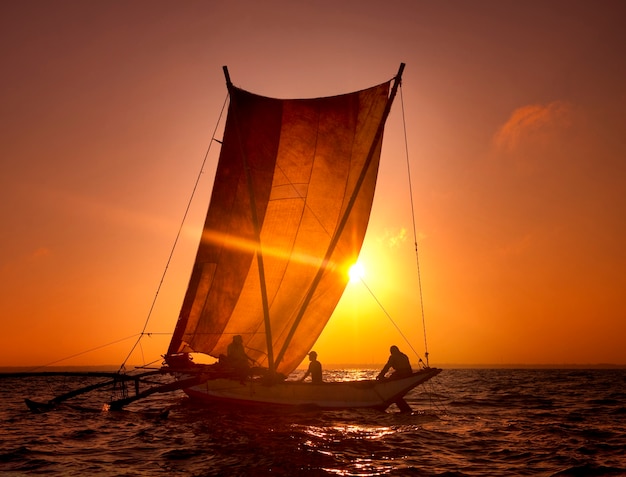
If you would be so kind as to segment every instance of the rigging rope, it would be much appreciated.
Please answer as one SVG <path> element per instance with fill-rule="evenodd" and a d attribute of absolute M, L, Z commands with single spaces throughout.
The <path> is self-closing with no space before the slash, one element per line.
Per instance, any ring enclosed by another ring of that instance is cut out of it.
<path fill-rule="evenodd" d="M 149 334 L 145 332 L 153 312 L 159 293 L 161 289 L 175 250 L 182 232 L 183 227 L 188 215 L 202 175 L 214 140 L 218 142 L 215 138 L 215 136 L 228 101 L 228 93 L 225 99 L 212 135 L 212 140 L 210 141 L 202 162 L 201 167 L 188 202 L 182 219 L 163 272 L 143 327 L 141 332 L 137 340 L 120 366 L 119 371 L 125 368 L 126 363 L 140 342 L 144 335 Z"/>
<path fill-rule="evenodd" d="M 361 282 L 366 289 L 379 306 L 383 312 L 391 322 L 405 341 L 411 349 L 415 355 L 419 358 L 419 362 L 422 362 L 422 359 L 419 354 L 414 348 L 409 340 L 404 334 L 400 328 L 395 322 L 391 316 L 385 308 L 365 282 L 362 277 L 360 280 Z"/>
<path fill-rule="evenodd" d="M 414 241 L 417 270 L 418 285 L 420 301 L 422 324 L 424 339 L 426 366 L 429 367 L 429 355 L 426 334 L 425 316 L 424 309 L 422 289 L 418 247 L 416 227 L 415 212 L 413 197 L 413 189 L 411 179 L 410 163 L 409 158 L 405 114 L 402 85 L 400 85 L 400 101 L 401 105 L 403 129 L 404 135 L 407 171 L 412 219 Z"/>
<path fill-rule="evenodd" d="M 137 333 L 129 336 L 110 342 L 106 344 L 97 346 L 93 348 L 68 356 L 40 366 L 35 367 L 30 369 L 29 372 L 31 372 L 54 365 L 67 360 L 104 348 L 138 336 Z"/>

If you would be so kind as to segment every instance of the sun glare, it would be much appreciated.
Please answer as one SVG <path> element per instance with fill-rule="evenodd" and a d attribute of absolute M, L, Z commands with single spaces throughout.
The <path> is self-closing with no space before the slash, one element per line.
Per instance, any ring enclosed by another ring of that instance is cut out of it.
<path fill-rule="evenodd" d="M 361 263 L 358 262 L 356 263 L 350 267 L 349 272 L 350 282 L 356 282 L 361 280 L 364 276 L 364 269 Z"/>

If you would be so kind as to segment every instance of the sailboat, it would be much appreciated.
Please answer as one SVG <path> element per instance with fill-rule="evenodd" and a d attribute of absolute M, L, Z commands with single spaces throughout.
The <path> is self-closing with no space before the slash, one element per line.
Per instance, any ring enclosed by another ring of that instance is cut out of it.
<path fill-rule="evenodd" d="M 348 270 L 357 260 L 366 232 L 375 191 L 385 123 L 402 77 L 403 63 L 395 77 L 384 83 L 352 93 L 314 99 L 277 99 L 254 94 L 233 85 L 227 67 L 223 67 L 230 100 L 213 189 L 189 283 L 161 372 L 175 377 L 175 382 L 140 392 L 112 403 L 116 409 L 150 393 L 181 389 L 192 399 L 205 403 L 221 402 L 242 405 L 314 407 L 324 409 L 367 408 L 385 409 L 394 403 L 403 411 L 410 410 L 403 398 L 410 390 L 436 376 L 442 370 L 424 365 L 402 378 L 318 383 L 299 382 L 286 379 L 302 362 L 326 326 L 349 281 Z M 255 363 L 242 374 L 228 359 L 228 348 L 235 337 L 242 342 L 247 356 Z M 198 364 L 191 357 L 198 354 L 216 358 L 215 364 Z"/>

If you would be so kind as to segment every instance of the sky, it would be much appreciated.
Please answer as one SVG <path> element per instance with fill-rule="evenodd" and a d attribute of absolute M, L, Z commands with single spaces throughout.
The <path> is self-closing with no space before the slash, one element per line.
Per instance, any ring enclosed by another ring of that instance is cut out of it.
<path fill-rule="evenodd" d="M 619 1 L 493 1 L 349 0 L 189 1 L 133 0 L 125 1 L 9 0 L 0 3 L 0 104 L 0 366 L 155 364 L 166 351 L 187 285 L 219 151 L 211 138 L 227 95 L 222 66 L 227 64 L 233 84 L 260 94 L 282 98 L 327 96 L 362 89 L 389 79 L 406 63 L 401 90 L 387 124 L 376 198 L 360 261 L 365 275 L 349 284 L 337 310 L 315 346 L 322 364 L 384 364 L 391 343 L 407 353 L 414 364 L 428 352 L 430 365 L 626 364 L 626 250 L 626 28 L 626 3 Z M 173 253 L 169 256 L 200 170 L 197 192 Z"/>

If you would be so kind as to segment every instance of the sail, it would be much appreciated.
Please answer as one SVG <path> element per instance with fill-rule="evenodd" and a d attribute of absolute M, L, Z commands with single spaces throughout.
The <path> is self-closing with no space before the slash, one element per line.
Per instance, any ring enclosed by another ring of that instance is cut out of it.
<path fill-rule="evenodd" d="M 365 235 L 374 194 L 382 140 L 382 128 L 388 109 L 390 81 L 368 89 L 332 97 L 308 99 L 275 99 L 254 94 L 229 84 L 230 102 L 221 151 L 210 203 L 190 280 L 168 353 L 200 352 L 216 357 L 225 352 L 234 335 L 242 335 L 247 354 L 263 366 L 273 366 L 276 371 L 288 374 L 300 363 L 324 329 L 348 282 L 348 269 L 356 260 Z"/>

